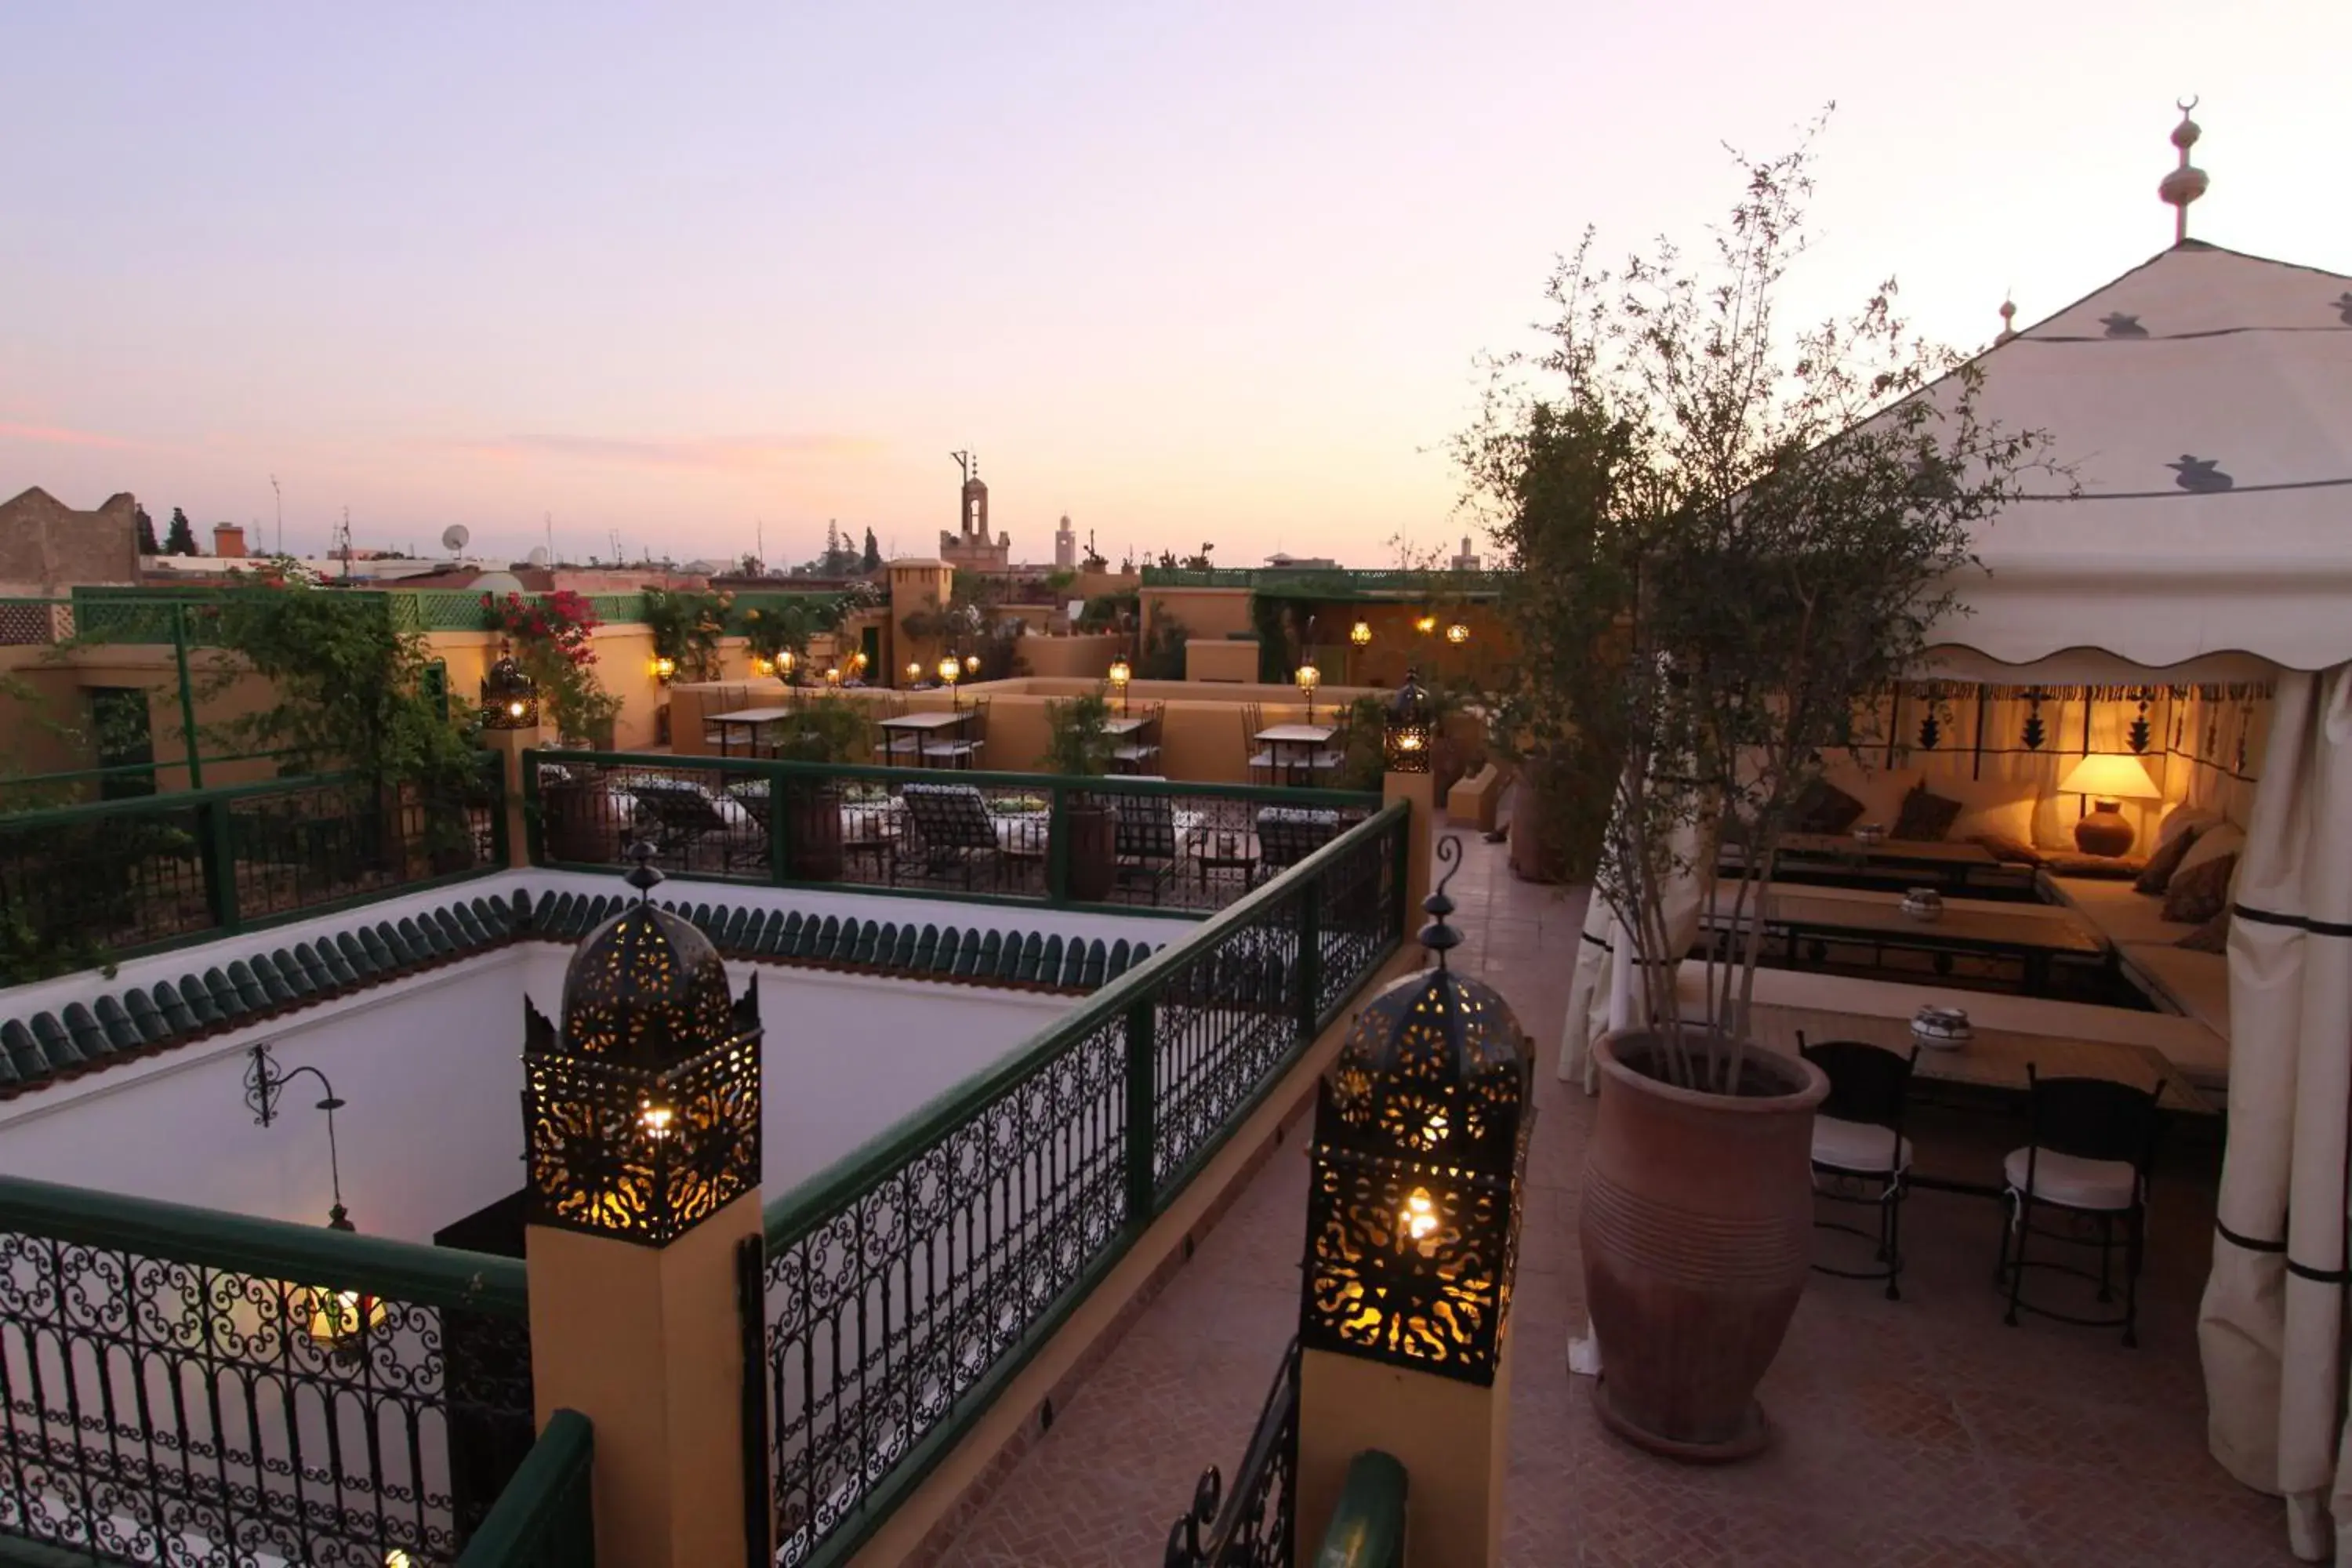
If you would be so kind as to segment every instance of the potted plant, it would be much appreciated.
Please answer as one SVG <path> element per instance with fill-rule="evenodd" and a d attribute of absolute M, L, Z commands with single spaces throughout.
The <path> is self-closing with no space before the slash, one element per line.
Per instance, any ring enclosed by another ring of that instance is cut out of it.
<path fill-rule="evenodd" d="M 1806 153 L 1747 166 L 1747 192 L 1719 239 L 1716 276 L 1688 270 L 1671 249 L 1609 274 L 1579 251 L 1552 279 L 1555 342 L 1535 365 L 1551 380 L 1540 395 L 1507 377 L 1460 450 L 1526 590 L 1509 608 L 1522 644 L 1517 721 L 1557 778 L 1611 780 L 1596 885 L 1630 946 L 1637 1026 L 1596 1042 L 1601 1099 L 1588 1157 L 1581 1235 L 1587 1302 L 1605 1367 L 1596 1405 L 1612 1429 L 1653 1450 L 1685 1458 L 1733 1458 L 1760 1447 L 1767 1433 L 1753 1392 L 1777 1352 L 1805 1281 L 1811 1231 L 1810 1132 L 1826 1083 L 1811 1064 L 1752 1045 L 1747 1020 L 1763 942 L 1760 900 L 1793 809 L 1830 752 L 1868 742 L 1879 692 L 1911 670 L 1929 625 L 1956 608 L 1951 584 L 1970 563 L 1970 534 L 2009 500 L 2039 437 L 2000 432 L 1978 418 L 1974 374 L 1906 337 L 1885 289 L 1853 318 L 1804 333 L 1790 353 L 1772 335 L 1771 299 L 1801 229 Z M 1712 909 L 1718 936 L 1686 978 L 1687 921 Z M 1717 832 L 1746 845 L 1735 882 L 1718 886 Z"/>
<path fill-rule="evenodd" d="M 598 677 L 593 634 L 600 620 L 588 598 L 565 589 L 530 600 L 512 593 L 501 599 L 483 595 L 486 621 L 507 637 L 517 661 L 538 689 L 543 721 L 554 727 L 559 750 L 610 750 L 622 700 L 604 689 Z M 609 860 L 618 848 L 602 769 L 587 763 L 568 763 L 541 770 L 538 795 L 543 845 L 551 859 L 594 863 Z"/>
<path fill-rule="evenodd" d="M 844 868 L 842 783 L 836 774 L 794 774 L 770 780 L 772 791 L 780 781 L 782 800 L 770 800 L 770 809 L 782 811 L 787 862 L 793 879 L 809 881 L 838 880 Z M 792 704 L 791 715 L 768 730 L 776 758 L 784 762 L 839 765 L 859 759 L 867 746 L 867 721 L 859 703 L 837 695 L 805 695 Z"/>
<path fill-rule="evenodd" d="M 1061 826 L 1066 841 L 1066 893 L 1074 901 L 1107 901 L 1118 878 L 1116 811 L 1108 801 L 1090 793 L 1071 791 L 1065 794 Z M 1046 705 L 1048 738 L 1045 758 L 1049 771 L 1070 777 L 1100 777 L 1108 773 L 1115 743 L 1107 730 L 1112 714 L 1103 688 Z"/>

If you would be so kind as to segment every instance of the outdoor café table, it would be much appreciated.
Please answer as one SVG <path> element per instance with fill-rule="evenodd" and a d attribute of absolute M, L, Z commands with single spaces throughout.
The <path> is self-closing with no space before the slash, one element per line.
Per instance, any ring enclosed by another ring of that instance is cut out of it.
<path fill-rule="evenodd" d="M 790 718 L 793 710 L 788 708 L 772 706 L 744 709 L 709 717 L 709 721 L 719 729 L 720 740 L 720 755 L 730 755 L 736 732 L 740 730 L 747 733 L 747 752 L 754 755 L 758 754 L 759 732 L 761 727 Z"/>
<path fill-rule="evenodd" d="M 1279 776 L 1309 770 L 1314 754 L 1328 744 L 1334 732 L 1332 727 L 1303 723 L 1286 724 L 1272 726 L 1257 731 L 1254 738 L 1255 743 L 1267 749 L 1274 760 L 1274 771 Z M 1286 765 L 1284 759 L 1284 748 L 1297 748 L 1299 753 L 1297 759 Z"/>
<path fill-rule="evenodd" d="M 2022 1097 L 2029 1092 L 2028 1066 L 2042 1078 L 2081 1077 L 2107 1079 L 2146 1090 L 2161 1085 L 2158 1110 L 2199 1118 L 2219 1115 L 2219 1107 L 2182 1075 L 2162 1053 L 2147 1046 L 1977 1026 L 1972 1039 L 1957 1049 L 1919 1048 L 1913 1074 L 1920 1082 L 1960 1086 Z M 1759 1003 L 1750 1008 L 1748 1035 L 1758 1043 L 1786 1055 L 1796 1055 L 1800 1030 L 1807 1044 L 1849 1040 L 1879 1046 L 1907 1057 L 1915 1044 L 1907 1018 Z M 1998 1196 L 1998 1185 L 1914 1176 L 1916 1185 Z"/>
<path fill-rule="evenodd" d="M 1775 886 L 1763 889 L 1763 921 L 1767 934 L 1780 933 L 1788 941 L 1792 959 L 1801 942 L 1820 947 L 1831 942 L 1923 952 L 1937 957 L 1937 973 L 1948 971 L 1950 955 L 1968 954 L 2017 961 L 2022 966 L 2026 994 L 2045 994 L 2053 958 L 2105 961 L 2109 955 L 2105 942 L 2064 908 L 1949 899 L 1938 919 L 1925 921 L 1902 912 L 1898 895 L 1855 889 Z M 1738 889 L 1719 885 L 1708 927 L 1720 931 L 1727 928 Z"/>
<path fill-rule="evenodd" d="M 960 731 L 971 715 L 972 710 L 959 708 L 949 710 L 931 710 L 905 713 L 879 721 L 879 727 L 886 731 L 914 735 L 920 742 L 947 737 Z"/>
<path fill-rule="evenodd" d="M 1104 724 L 1103 734 L 1114 738 L 1124 738 L 1143 730 L 1150 721 L 1148 718 L 1126 716 L 1111 718 Z"/>

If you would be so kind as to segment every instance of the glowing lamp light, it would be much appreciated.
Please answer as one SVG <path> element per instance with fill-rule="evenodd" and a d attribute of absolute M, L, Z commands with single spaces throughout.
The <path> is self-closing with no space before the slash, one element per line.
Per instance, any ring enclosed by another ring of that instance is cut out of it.
<path fill-rule="evenodd" d="M 413 1559 L 403 1550 L 394 1547 L 386 1552 L 383 1562 L 383 1568 L 414 1568 Z"/>
<path fill-rule="evenodd" d="M 667 1105 L 648 1100 L 641 1103 L 639 1121 L 647 1136 L 656 1140 L 664 1140 L 669 1136 L 675 1121 L 675 1110 Z"/>
<path fill-rule="evenodd" d="M 666 682 L 673 678 L 677 670 L 677 662 L 671 656 L 658 655 L 654 658 L 652 666 L 654 675 L 658 680 Z"/>
<path fill-rule="evenodd" d="M 1470 629 L 1465 623 L 1457 621 L 1447 626 L 1444 633 L 1445 640 L 1450 644 L 1457 647 L 1465 644 L 1469 640 L 1471 634 Z"/>
<path fill-rule="evenodd" d="M 1132 678 L 1131 668 L 1126 659 L 1115 659 L 1108 668 L 1108 681 L 1119 694 L 1122 716 L 1128 711 L 1128 688 Z"/>
<path fill-rule="evenodd" d="M 1372 639 L 1372 629 L 1367 621 L 1360 619 L 1353 624 L 1349 634 L 1349 640 L 1353 646 L 1359 648 L 1367 647 Z"/>
<path fill-rule="evenodd" d="M 755 675 L 763 678 L 772 677 L 775 673 L 776 668 L 774 661 L 763 656 L 755 656 L 751 664 Z"/>
<path fill-rule="evenodd" d="M 1425 614 L 1415 620 L 1414 625 L 1417 631 L 1425 636 L 1434 633 L 1438 623 L 1434 616 Z"/>
<path fill-rule="evenodd" d="M 296 1312 L 308 1335 L 320 1350 L 331 1352 L 346 1350 L 368 1332 L 382 1329 L 387 1318 L 386 1302 L 372 1295 L 353 1290 L 341 1290 L 321 1287 L 298 1289 Z"/>
<path fill-rule="evenodd" d="M 1491 1387 L 1502 1356 L 1513 1288 L 1533 1110 L 1531 1067 L 1523 1033 L 1504 997 L 1482 982 L 1449 969 L 1446 953 L 1463 939 L 1445 921 L 1454 907 L 1442 882 L 1423 906 L 1433 918 L 1419 937 L 1434 963 L 1382 989 L 1360 1010 L 1316 1096 L 1298 1326 L 1300 1346 Z M 1447 837 L 1438 847 L 1440 863 L 1458 868 L 1460 841 Z"/>
<path fill-rule="evenodd" d="M 868 657 L 862 650 L 852 656 L 851 663 L 855 669 L 861 672 L 868 667 Z"/>
<path fill-rule="evenodd" d="M 963 662 L 966 676 L 976 675 L 981 668 L 981 657 L 975 654 L 966 656 Z"/>
<path fill-rule="evenodd" d="M 491 665 L 481 684 L 481 711 L 484 727 L 496 730 L 519 730 L 531 728 L 538 722 L 538 702 L 535 684 L 509 654 L 502 649 L 500 657 Z"/>
<path fill-rule="evenodd" d="M 2074 835 L 2078 848 L 2086 854 L 2118 858 L 2128 853 L 2137 836 L 2133 826 L 2119 814 L 2122 799 L 2156 800 L 2163 796 L 2141 759 L 2134 754 L 2092 754 L 2084 755 L 2059 783 L 2059 793 L 2093 796 L 2095 806 L 2075 825 Z"/>
<path fill-rule="evenodd" d="M 1434 737 L 1434 711 L 1427 691 L 1418 679 L 1417 671 L 1408 670 L 1406 679 L 1391 701 L 1385 718 L 1383 741 L 1387 771 L 1401 773 L 1428 773 L 1431 770 L 1430 750 Z"/>
<path fill-rule="evenodd" d="M 919 661 L 909 661 L 906 668 L 906 673 L 909 682 L 919 682 L 922 676 L 922 667 Z"/>
<path fill-rule="evenodd" d="M 1311 724 L 1314 717 L 1314 692 L 1319 684 L 1320 673 L 1317 667 L 1310 663 L 1299 665 L 1293 679 L 1306 699 L 1307 721 Z"/>
<path fill-rule="evenodd" d="M 837 687 L 840 683 L 842 677 L 840 669 L 836 667 L 828 667 L 824 673 L 824 679 L 828 686 Z"/>
<path fill-rule="evenodd" d="M 795 657 L 792 650 L 788 648 L 780 651 L 776 662 L 777 666 L 783 674 L 789 676 L 794 668 L 796 661 Z"/>

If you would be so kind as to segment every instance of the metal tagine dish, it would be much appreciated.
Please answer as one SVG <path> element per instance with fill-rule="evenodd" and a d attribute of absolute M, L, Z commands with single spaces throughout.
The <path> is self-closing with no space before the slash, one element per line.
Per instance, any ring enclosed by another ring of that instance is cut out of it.
<path fill-rule="evenodd" d="M 1966 1010 L 1955 1007 L 1927 1005 L 1916 1014 L 1911 1026 L 1914 1037 L 1923 1047 L 1937 1049 L 1955 1049 L 1972 1039 L 1973 1034 Z"/>

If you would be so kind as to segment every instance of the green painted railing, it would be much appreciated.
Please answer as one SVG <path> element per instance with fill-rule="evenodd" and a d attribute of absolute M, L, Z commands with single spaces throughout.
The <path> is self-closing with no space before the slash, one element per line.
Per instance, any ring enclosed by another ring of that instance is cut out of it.
<path fill-rule="evenodd" d="M 0 954 L 0 985 L 284 921 L 501 868 L 503 773 L 487 752 L 478 780 L 458 790 L 404 792 L 394 797 L 352 774 L 326 774 L 0 814 L 0 911 L 8 939 Z"/>
<path fill-rule="evenodd" d="M 557 1410 L 457 1562 L 457 1568 L 594 1568 L 594 1526 L 593 1504 L 593 1429 L 588 1418 L 573 1410 Z"/>
<path fill-rule="evenodd" d="M 1294 1562 L 1297 1522 L 1296 1503 L 1299 1410 L 1299 1347 L 1294 1339 L 1286 1351 L 1239 1468 L 1229 1488 L 1214 1465 L 1201 1473 L 1190 1508 L 1171 1527 L 1163 1555 L 1163 1568 L 1288 1568 Z"/>
<path fill-rule="evenodd" d="M 666 873 L 771 886 L 830 886 L 856 891 L 1035 906 L 1118 906 L 1130 910 L 1193 915 L 1231 903 L 1378 808 L 1377 795 L 1114 776 L 1104 778 L 580 751 L 530 751 L 522 760 L 531 862 L 563 869 L 625 871 L 631 844 L 648 841 Z"/>
<path fill-rule="evenodd" d="M 1313 1568 L 1402 1568 L 1404 1560 L 1408 1489 L 1407 1472 L 1394 1458 L 1379 1450 L 1364 1450 L 1351 1460 L 1339 1501 L 1324 1532 Z"/>
<path fill-rule="evenodd" d="M 288 1562 L 447 1562 L 488 1511 L 530 1446 L 532 1411 L 524 1265 L 514 1260 L 10 1178 L 0 1178 L 0 1358 L 10 1389 L 0 1407 L 0 1469 L 14 1505 L 7 1528 L 56 1547 L 147 1562 L 276 1558 Z"/>
<path fill-rule="evenodd" d="M 1104 987 L 1037 1038 L 772 1204 L 765 1214 L 765 1250 L 747 1305 L 765 1318 L 746 1327 L 756 1444 L 767 1458 L 746 1482 L 771 1500 L 777 1549 L 793 1563 L 842 1563 L 952 1446 L 1211 1159 L 1399 945 L 1404 926 L 1405 805 L 1388 805 Z"/>

